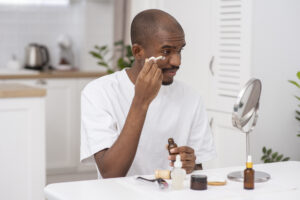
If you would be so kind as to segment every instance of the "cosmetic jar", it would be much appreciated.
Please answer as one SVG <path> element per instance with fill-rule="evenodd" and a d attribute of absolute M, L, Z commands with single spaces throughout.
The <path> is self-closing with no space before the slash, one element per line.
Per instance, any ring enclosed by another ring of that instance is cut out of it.
<path fill-rule="evenodd" d="M 191 175 L 190 184 L 190 188 L 193 190 L 206 190 L 207 188 L 207 176 L 205 175 Z"/>

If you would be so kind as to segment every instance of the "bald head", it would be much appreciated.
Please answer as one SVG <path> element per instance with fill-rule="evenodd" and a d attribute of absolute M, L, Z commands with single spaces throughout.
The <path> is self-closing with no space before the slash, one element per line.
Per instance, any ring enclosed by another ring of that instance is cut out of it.
<path fill-rule="evenodd" d="M 132 45 L 134 44 L 138 44 L 144 47 L 147 47 L 148 43 L 153 39 L 160 30 L 165 31 L 171 33 L 184 33 L 182 28 L 180 24 L 178 23 L 176 19 L 169 14 L 163 11 L 156 9 L 150 9 L 141 12 L 135 16 L 132 22 L 131 27 L 131 39 Z"/>

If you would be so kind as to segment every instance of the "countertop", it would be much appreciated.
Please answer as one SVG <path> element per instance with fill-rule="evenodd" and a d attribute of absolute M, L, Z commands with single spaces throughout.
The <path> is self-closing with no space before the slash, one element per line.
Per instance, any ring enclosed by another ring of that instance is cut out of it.
<path fill-rule="evenodd" d="M 208 186 L 207 190 L 199 191 L 189 189 L 189 177 L 186 178 L 184 189 L 177 191 L 171 189 L 163 190 L 159 190 L 157 184 L 139 181 L 135 177 L 117 178 L 106 179 L 85 181 L 71 182 L 51 184 L 46 187 L 44 191 L 48 200 L 95 200 L 104 199 L 117 200 L 121 199 L 136 200 L 165 200 L 169 199 L 176 200 L 184 200 L 182 199 L 196 200 L 203 199 L 218 200 L 222 199 L 231 200 L 280 200 L 284 199 L 291 200 L 299 200 L 300 194 L 300 187 L 299 183 L 300 175 L 300 161 L 290 161 L 286 162 L 282 162 L 254 165 L 254 170 L 267 172 L 271 175 L 271 179 L 269 181 L 261 183 L 255 183 L 255 190 L 243 190 L 243 182 L 236 182 L 228 180 L 226 186 Z M 192 174 L 204 174 L 208 176 L 208 179 L 213 176 L 220 177 L 225 176 L 229 173 L 237 170 L 241 171 L 245 169 L 245 166 L 233 167 L 195 171 Z"/>
<path fill-rule="evenodd" d="M 39 88 L 25 85 L 21 84 L 0 84 L 0 98 L 12 98 L 31 97 L 42 97 L 46 95 L 46 89 Z"/>
<path fill-rule="evenodd" d="M 106 75 L 106 73 L 105 72 L 95 71 L 81 71 L 77 70 L 71 71 L 56 71 L 42 72 L 27 70 L 23 70 L 19 71 L 0 71 L 0 80 L 11 79 L 32 79 L 51 78 L 95 78 L 100 77 Z"/>

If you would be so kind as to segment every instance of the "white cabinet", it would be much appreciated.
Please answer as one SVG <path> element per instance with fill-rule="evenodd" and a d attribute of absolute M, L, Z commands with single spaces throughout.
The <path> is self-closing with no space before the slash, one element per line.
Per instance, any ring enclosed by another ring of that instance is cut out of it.
<path fill-rule="evenodd" d="M 62 172 L 77 167 L 77 161 L 76 163 L 77 156 L 75 156 L 76 148 L 76 139 L 78 136 L 79 125 L 78 118 L 78 114 L 76 106 L 79 106 L 77 93 L 76 88 L 76 81 L 73 79 L 51 79 L 49 80 L 45 80 L 45 87 L 47 88 L 46 109 L 46 117 L 47 139 L 46 137 L 47 145 L 47 171 L 49 175 L 56 172 L 61 171 Z"/>
<path fill-rule="evenodd" d="M 80 103 L 81 91 L 87 83 L 94 79 L 90 78 L 61 78 L 59 79 L 49 78 L 47 79 L 20 79 L 8 80 L 5 82 L 20 83 L 41 87 L 47 89 L 46 104 L 46 164 L 48 183 L 62 181 L 66 181 L 91 178 L 96 178 L 96 170 L 95 165 L 83 164 L 80 163 Z"/>
<path fill-rule="evenodd" d="M 1 135 L 0 146 L 0 163 L 1 167 L 0 174 L 0 187 L 1 185 L 0 199 L 8 199 L 39 200 L 44 199 L 44 195 L 43 191 L 45 184 L 45 97 L 27 97 L 25 98 L 0 98 L 0 131 Z"/>
<path fill-rule="evenodd" d="M 215 168 L 244 165 L 246 156 L 246 135 L 235 128 L 231 124 L 231 115 L 227 113 L 215 112 L 210 111 L 208 114 L 211 128 L 216 148 L 217 154 L 217 158 L 204 164 L 205 169 L 211 168 Z"/>

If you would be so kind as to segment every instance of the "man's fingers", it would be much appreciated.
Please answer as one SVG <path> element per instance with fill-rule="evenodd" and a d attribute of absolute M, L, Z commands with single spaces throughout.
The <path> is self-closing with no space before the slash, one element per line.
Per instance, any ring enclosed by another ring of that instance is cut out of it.
<path fill-rule="evenodd" d="M 150 70 L 154 62 L 155 61 L 146 59 L 145 62 L 144 66 L 141 71 L 142 74 L 147 74 Z"/>
<path fill-rule="evenodd" d="M 154 76 L 158 67 L 156 63 L 153 63 L 148 73 L 147 72 L 147 76 L 151 79 L 153 79 Z M 153 62 L 152 60 L 151 62 Z"/>
<path fill-rule="evenodd" d="M 180 153 L 181 161 L 194 161 L 196 160 L 196 156 L 194 154 Z M 179 155 L 177 154 L 175 155 L 169 155 L 168 159 L 173 161 L 176 160 L 176 155 Z"/>
<path fill-rule="evenodd" d="M 162 73 L 160 68 L 157 68 L 155 73 L 154 76 L 154 80 L 159 80 L 160 82 L 160 78 Z"/>
<path fill-rule="evenodd" d="M 169 155 L 168 159 L 172 161 L 175 161 L 176 159 L 176 155 Z"/>
<path fill-rule="evenodd" d="M 189 168 L 194 168 L 194 163 L 190 162 L 183 162 L 182 164 L 182 168 L 188 169 Z"/>
<path fill-rule="evenodd" d="M 181 161 L 195 161 L 196 160 L 196 156 L 193 154 L 184 153 L 180 153 L 181 159 Z"/>
<path fill-rule="evenodd" d="M 185 152 L 186 153 L 190 153 L 190 154 L 194 153 L 194 150 L 190 147 L 186 146 L 182 146 L 180 147 L 174 148 L 169 151 L 172 153 L 176 153 L 174 154 L 183 153 Z"/>

